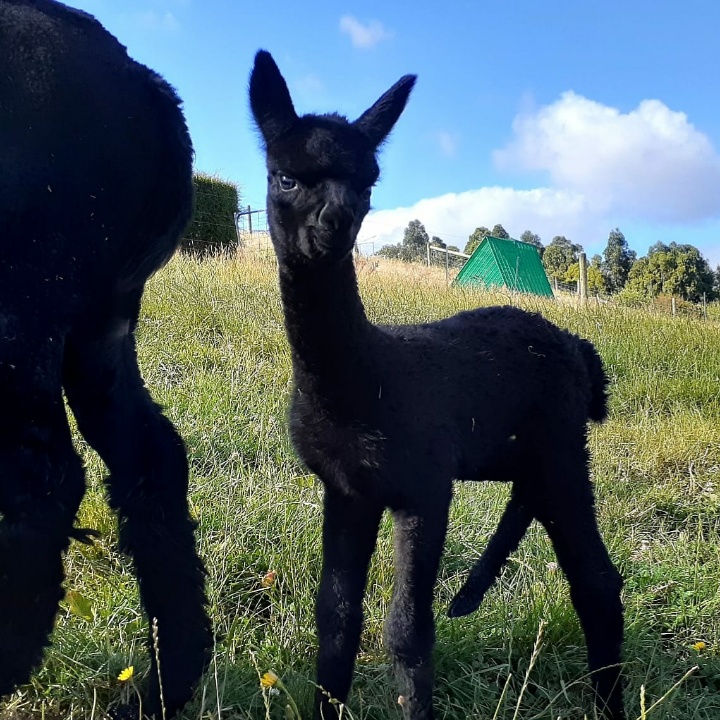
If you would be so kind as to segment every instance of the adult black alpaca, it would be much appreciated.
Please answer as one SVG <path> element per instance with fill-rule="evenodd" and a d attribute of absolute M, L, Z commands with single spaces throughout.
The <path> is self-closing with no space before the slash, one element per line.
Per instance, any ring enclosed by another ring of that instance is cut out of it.
<path fill-rule="evenodd" d="M 27 681 L 47 644 L 63 589 L 62 555 L 72 537 L 87 539 L 87 533 L 72 527 L 85 487 L 83 468 L 73 446 L 63 403 L 63 389 L 81 432 L 109 467 L 109 501 L 119 517 L 120 544 L 133 558 L 144 608 L 149 618 L 157 618 L 164 701 L 168 716 L 185 703 L 203 670 L 213 639 L 205 608 L 204 569 L 195 549 L 194 528 L 187 506 L 188 473 L 184 443 L 145 389 L 136 361 L 135 332 L 145 281 L 172 256 L 192 209 L 192 147 L 176 94 L 157 74 L 128 58 L 124 47 L 91 16 L 50 0 L 0 0 L 0 695 Z M 158 673 L 153 652 L 150 691 L 144 711 L 160 714 Z"/>
<path fill-rule="evenodd" d="M 293 441 L 302 460 L 325 484 L 322 576 L 316 604 L 319 640 L 318 683 L 332 698 L 346 701 L 362 625 L 362 602 L 368 567 L 384 508 L 391 509 L 395 527 L 395 583 L 384 635 L 402 685 L 404 717 L 419 720 L 432 718 L 433 591 L 445 537 L 453 478 L 512 482 L 512 498 L 501 523 L 501 531 L 454 604 L 455 615 L 472 609 L 534 516 L 546 527 L 571 587 L 572 598 L 585 632 L 600 712 L 615 720 L 623 717 L 619 669 L 622 634 L 621 580 L 607 554 L 596 525 L 586 446 L 587 419 L 602 420 L 606 413 L 606 377 L 592 345 L 532 314 L 510 307 L 483 308 L 422 326 L 378 327 L 367 320 L 358 291 L 351 252 L 379 173 L 375 155 L 403 110 L 416 77 L 406 75 L 354 123 L 334 114 L 297 116 L 285 83 L 269 53 L 258 52 L 250 81 L 250 105 L 266 146 L 268 177 L 268 218 L 279 265 L 279 279 L 295 379 L 290 420 Z M 337 718 L 337 710 L 322 691 L 317 693 L 316 716 Z"/>

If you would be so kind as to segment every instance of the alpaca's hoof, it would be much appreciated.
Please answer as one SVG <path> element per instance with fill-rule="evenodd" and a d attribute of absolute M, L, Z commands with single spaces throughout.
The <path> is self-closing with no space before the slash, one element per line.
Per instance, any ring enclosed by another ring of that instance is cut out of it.
<path fill-rule="evenodd" d="M 82 543 L 88 545 L 93 545 L 94 539 L 101 537 L 101 533 L 95 529 L 89 528 L 72 528 L 69 534 L 69 537 Z"/>
<path fill-rule="evenodd" d="M 108 710 L 108 716 L 110 720 L 139 720 L 140 716 L 140 711 L 138 705 L 128 704 L 122 704 Z"/>
<path fill-rule="evenodd" d="M 454 618 L 465 616 L 470 614 L 478 609 L 484 596 L 476 597 L 472 597 L 461 590 L 452 600 L 448 609 L 447 613 L 449 617 Z"/>

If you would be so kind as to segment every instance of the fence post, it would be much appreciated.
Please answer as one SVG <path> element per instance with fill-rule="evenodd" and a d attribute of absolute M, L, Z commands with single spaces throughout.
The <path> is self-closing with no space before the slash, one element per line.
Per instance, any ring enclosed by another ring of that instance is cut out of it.
<path fill-rule="evenodd" d="M 703 309 L 703 316 L 706 321 L 707 319 L 707 303 L 706 294 L 704 291 L 703 296 L 703 301 L 702 305 Z"/>
<path fill-rule="evenodd" d="M 446 282 L 446 286 L 449 285 L 449 252 L 446 244 L 446 259 L 445 268 Z"/>
<path fill-rule="evenodd" d="M 430 242 L 428 242 L 426 246 L 427 261 L 427 265 L 429 268 L 430 264 L 430 257 L 431 253 L 430 248 Z"/>
<path fill-rule="evenodd" d="M 671 306 L 672 316 L 676 316 L 676 303 L 675 298 L 673 295 L 671 298 Z"/>
<path fill-rule="evenodd" d="M 238 212 L 234 214 L 234 222 L 236 233 L 236 252 L 240 252 L 242 245 L 240 230 L 240 213 Z"/>
<path fill-rule="evenodd" d="M 582 304 L 587 304 L 588 298 L 587 268 L 586 255 L 583 251 L 579 255 L 579 278 L 580 300 Z"/>

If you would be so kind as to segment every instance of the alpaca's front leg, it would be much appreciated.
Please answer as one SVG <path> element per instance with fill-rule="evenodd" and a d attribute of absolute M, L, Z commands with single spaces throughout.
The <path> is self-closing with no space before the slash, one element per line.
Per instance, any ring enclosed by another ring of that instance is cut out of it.
<path fill-rule="evenodd" d="M 385 627 L 385 642 L 392 656 L 400 687 L 400 700 L 405 720 L 433 720 L 432 696 L 434 675 L 432 657 L 435 635 L 432 607 L 433 592 L 444 544 L 451 493 L 449 481 L 447 491 L 427 499 L 422 508 L 394 511 L 393 516 L 395 527 L 395 574 L 392 603 Z"/>
<path fill-rule="evenodd" d="M 61 554 L 67 549 L 74 519 L 85 489 L 82 464 L 73 447 L 64 407 L 60 382 L 62 339 L 51 336 L 52 330 L 34 327 L 31 319 L 14 324 L 10 307 L 6 319 L 0 314 L 0 696 L 10 693 L 17 684 L 28 682 L 32 668 L 40 662 L 44 648 L 48 645 L 59 603 L 63 596 L 63 564 Z M 37 314 L 44 316 L 40 307 Z"/>
<path fill-rule="evenodd" d="M 107 482 L 110 502 L 118 514 L 120 547 L 133 557 L 142 602 L 150 623 L 157 619 L 157 649 L 151 628 L 149 635 L 151 666 L 148 695 L 143 705 L 144 714 L 156 718 L 170 718 L 188 701 L 205 668 L 213 641 L 212 631 L 206 609 L 204 566 L 197 553 L 194 532 L 195 526 L 188 509 L 188 467 L 183 442 L 170 422 L 153 402 L 140 375 L 132 332 L 118 334 L 112 327 L 123 326 L 121 317 L 94 337 L 75 335 L 70 338 L 65 360 L 65 387 L 68 400 L 84 436 L 107 464 L 110 474 Z M 134 326 L 137 314 L 127 320 Z M 134 306 L 139 309 L 139 292 Z"/>
<path fill-rule="evenodd" d="M 369 563 L 374 549 L 383 507 L 339 494 L 326 485 L 324 504 L 323 549 L 323 568 L 317 599 L 316 614 L 319 648 L 317 670 L 316 719 L 333 720 L 338 717 L 337 703 L 346 701 L 349 690 L 363 622 L 362 603 Z"/>

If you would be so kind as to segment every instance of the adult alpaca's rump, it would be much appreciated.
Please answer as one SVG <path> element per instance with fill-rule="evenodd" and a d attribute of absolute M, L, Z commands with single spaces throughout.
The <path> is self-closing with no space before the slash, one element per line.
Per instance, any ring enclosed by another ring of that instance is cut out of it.
<path fill-rule="evenodd" d="M 120 522 L 120 542 L 134 560 L 142 602 L 149 621 L 157 618 L 165 711 L 170 716 L 187 701 L 205 666 L 213 639 L 205 608 L 204 569 L 195 549 L 194 526 L 187 507 L 188 474 L 184 444 L 146 390 L 136 361 L 135 332 L 145 281 L 174 253 L 192 210 L 192 147 L 177 95 L 159 75 L 129 58 L 124 47 L 91 16 L 50 0 L 0 0 L 0 323 L 0 694 L 28 680 L 49 640 L 63 587 L 62 555 L 72 538 L 88 540 L 88 530 L 72 527 L 85 490 L 84 472 L 72 445 L 63 399 L 63 391 L 83 435 L 108 466 L 107 491 Z M 143 711 L 161 715 L 157 662 L 151 652 L 150 686 Z"/>

